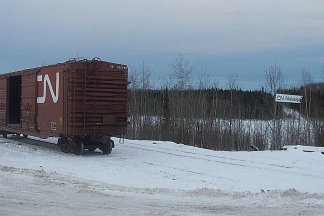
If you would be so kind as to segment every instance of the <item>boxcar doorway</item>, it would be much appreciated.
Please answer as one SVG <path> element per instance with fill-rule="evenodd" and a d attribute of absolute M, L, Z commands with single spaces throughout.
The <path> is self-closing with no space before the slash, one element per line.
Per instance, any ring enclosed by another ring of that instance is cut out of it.
<path fill-rule="evenodd" d="M 8 114 L 9 112 L 8 119 L 8 123 L 11 124 L 21 124 L 21 94 L 22 90 L 21 83 L 21 76 L 13 76 L 8 78 L 8 103 Z"/>

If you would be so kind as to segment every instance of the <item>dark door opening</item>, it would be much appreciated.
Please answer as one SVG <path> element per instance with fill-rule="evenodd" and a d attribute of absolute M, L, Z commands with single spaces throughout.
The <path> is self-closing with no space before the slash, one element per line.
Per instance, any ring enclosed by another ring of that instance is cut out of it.
<path fill-rule="evenodd" d="M 8 122 L 10 124 L 20 124 L 21 122 L 21 76 L 14 76 L 8 78 L 8 90 L 9 88 L 8 95 L 9 102 L 8 111 L 9 115 L 7 116 L 9 117 Z"/>

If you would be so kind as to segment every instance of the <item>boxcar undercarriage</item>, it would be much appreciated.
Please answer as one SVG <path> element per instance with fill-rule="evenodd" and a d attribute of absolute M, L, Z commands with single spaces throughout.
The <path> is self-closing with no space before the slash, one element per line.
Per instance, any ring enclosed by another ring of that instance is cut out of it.
<path fill-rule="evenodd" d="M 98 147 L 105 155 L 109 155 L 114 147 L 114 141 L 109 138 L 111 137 L 107 136 L 98 138 L 88 136 L 84 137 L 79 137 L 71 138 L 63 137 L 59 138 L 58 143 L 59 146 L 62 152 L 69 153 L 73 153 L 77 155 L 82 155 L 84 150 L 85 149 L 86 149 L 91 152 L 95 151 Z"/>
<path fill-rule="evenodd" d="M 92 136 L 88 136 L 84 137 L 76 137 L 72 138 L 64 137 L 60 137 L 57 144 L 60 148 L 62 152 L 67 153 L 72 153 L 78 155 L 83 155 L 85 149 L 89 152 L 94 152 L 97 148 L 101 150 L 103 154 L 108 155 L 112 152 L 112 150 L 115 146 L 114 141 L 110 139 L 112 138 L 109 136 L 105 136 L 97 138 L 91 137 Z M 16 135 L 20 136 L 21 135 L 26 138 L 29 136 L 26 134 L 22 134 L 5 131 L 0 131 L 0 133 L 3 137 L 4 138 L 8 138 L 8 135 Z"/>

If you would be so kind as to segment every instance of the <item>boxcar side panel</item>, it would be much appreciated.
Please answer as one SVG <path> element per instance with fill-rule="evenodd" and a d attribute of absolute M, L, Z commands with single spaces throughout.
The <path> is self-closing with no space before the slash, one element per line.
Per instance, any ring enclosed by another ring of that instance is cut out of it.
<path fill-rule="evenodd" d="M 63 98 L 64 89 L 63 87 L 64 65 L 57 65 L 57 66 L 41 68 L 41 69 L 37 74 L 37 85 L 38 83 L 37 92 L 37 99 L 36 97 L 37 109 L 36 107 L 38 113 L 37 118 L 37 128 L 41 137 L 56 136 L 60 136 L 63 132 L 63 104 L 64 96 Z"/>
<path fill-rule="evenodd" d="M 5 125 L 6 127 L 7 105 L 7 78 L 5 77 L 1 77 L 0 80 L 0 126 L 4 127 Z"/>
<path fill-rule="evenodd" d="M 36 124 L 37 117 L 36 106 L 36 75 L 38 70 L 34 70 L 29 73 L 24 74 L 22 77 L 21 88 L 22 86 L 21 99 L 21 125 L 22 129 L 26 131 L 35 132 L 37 131 Z"/>

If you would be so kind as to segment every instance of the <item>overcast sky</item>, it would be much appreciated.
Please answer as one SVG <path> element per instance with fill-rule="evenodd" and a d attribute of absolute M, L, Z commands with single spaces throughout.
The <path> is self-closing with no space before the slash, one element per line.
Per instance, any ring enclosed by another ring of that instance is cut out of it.
<path fill-rule="evenodd" d="M 135 66 L 144 63 L 151 69 L 153 79 L 167 79 L 171 71 L 169 66 L 180 53 L 184 54 L 193 68 L 192 80 L 197 79 L 202 72 L 208 74 L 211 80 L 218 80 L 220 87 L 225 87 L 230 74 L 237 73 L 239 86 L 245 89 L 259 89 L 264 83 L 264 70 L 276 61 L 280 64 L 285 77 L 286 85 L 299 85 L 301 78 L 301 72 L 305 70 L 310 72 L 314 81 L 324 81 L 324 0 L 318 0 L 162 0 L 158 1 L 146 0 L 93 0 L 89 1 L 77 0 L 0 0 L 0 73 L 61 62 L 73 57 L 83 57 L 88 58 L 99 57 L 103 60 L 126 64 L 130 66 Z"/>

